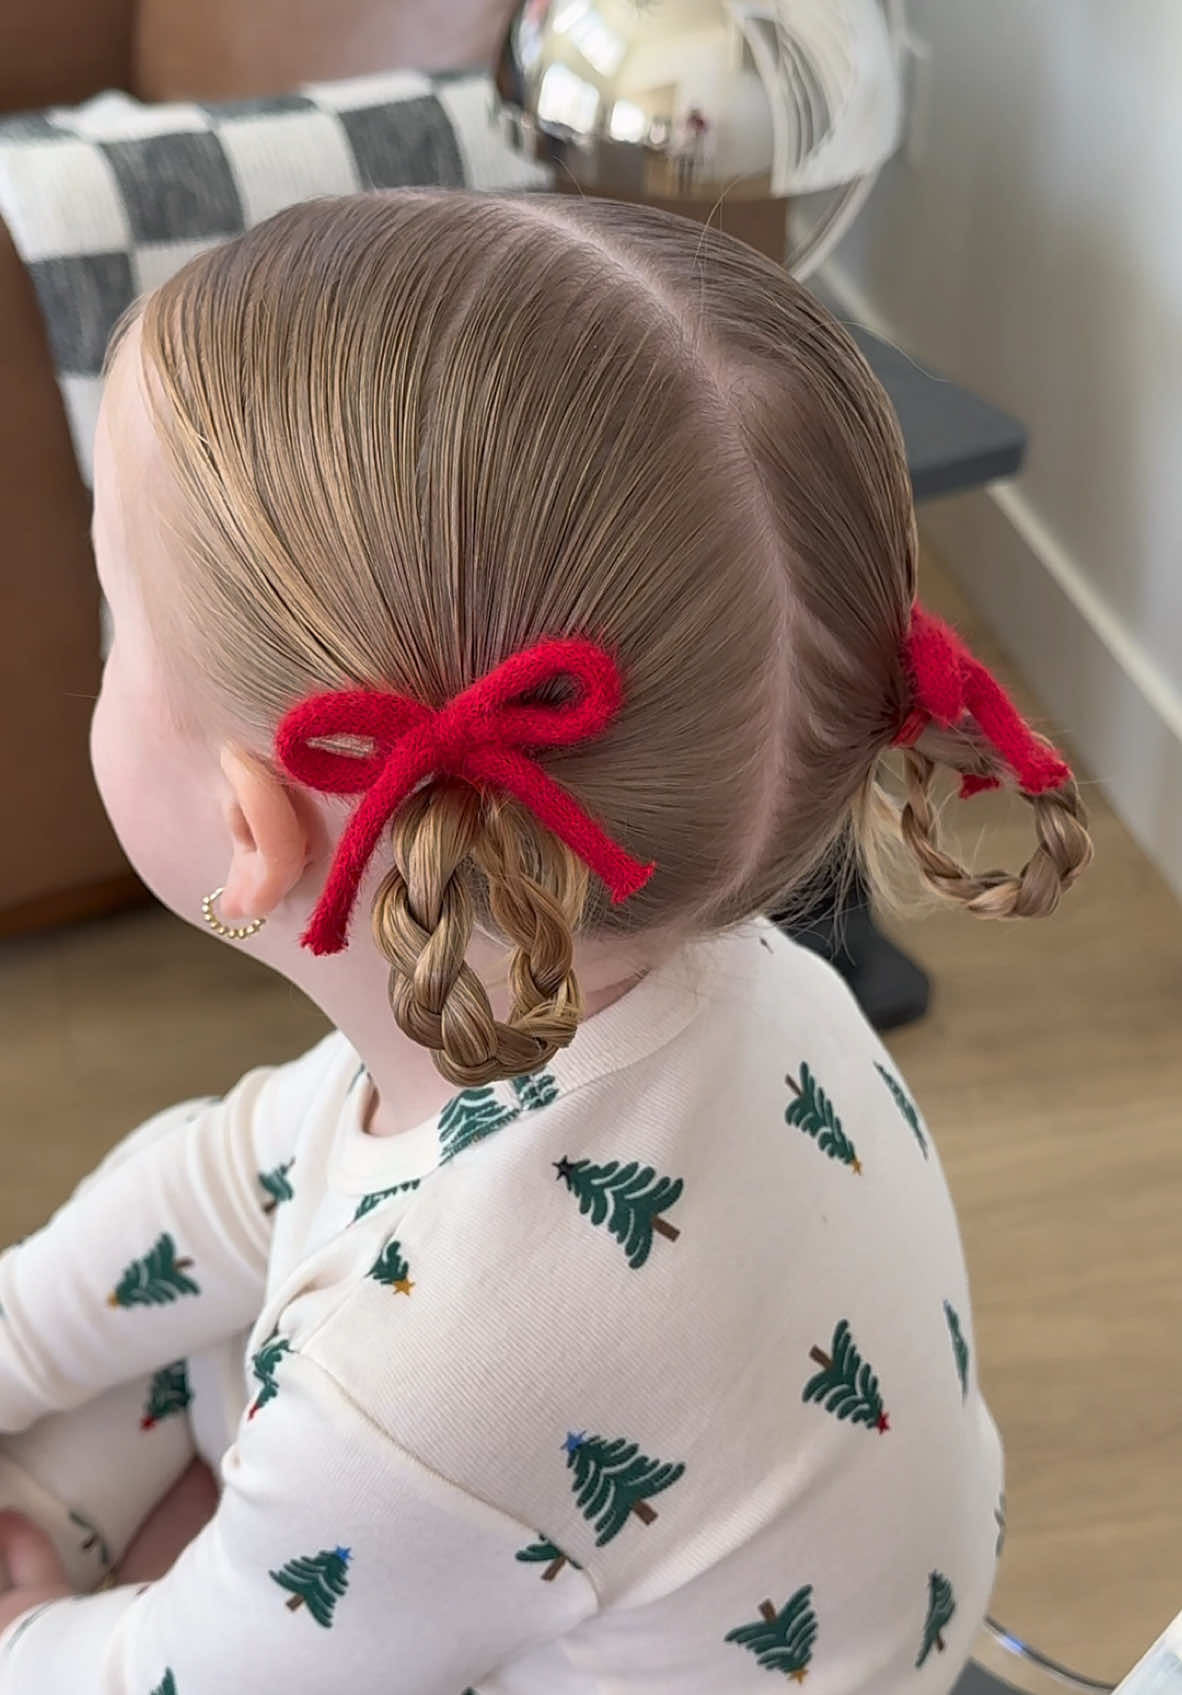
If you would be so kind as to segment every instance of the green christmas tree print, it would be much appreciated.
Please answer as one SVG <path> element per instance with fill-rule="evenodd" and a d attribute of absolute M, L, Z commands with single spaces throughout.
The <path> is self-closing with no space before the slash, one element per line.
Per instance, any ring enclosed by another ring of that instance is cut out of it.
<path fill-rule="evenodd" d="M 402 1255 L 400 1244 L 397 1240 L 391 1240 L 385 1246 L 367 1275 L 379 1283 L 390 1287 L 397 1293 L 409 1295 L 415 1285 L 409 1278 L 409 1267 Z"/>
<path fill-rule="evenodd" d="M 582 1433 L 569 1433 L 564 1444 L 568 1467 L 572 1472 L 577 1505 L 598 1531 L 596 1546 L 603 1547 L 622 1530 L 633 1514 L 647 1527 L 659 1516 L 647 1500 L 675 1484 L 685 1472 L 684 1464 L 656 1461 L 639 1452 L 637 1445 L 620 1438 L 611 1440 Z"/>
<path fill-rule="evenodd" d="M 267 1172 L 258 1172 L 258 1181 L 268 1197 L 263 1209 L 265 1215 L 274 1212 L 280 1203 L 294 1199 L 294 1192 L 287 1175 L 294 1163 L 294 1159 L 290 1159 Z"/>
<path fill-rule="evenodd" d="M 152 1691 L 150 1695 L 177 1695 L 177 1687 L 172 1669 L 166 1669 L 162 1682 Z"/>
<path fill-rule="evenodd" d="M 969 1378 L 970 1355 L 968 1346 L 963 1337 L 958 1315 L 949 1301 L 945 1300 L 943 1304 L 944 1312 L 950 1335 L 958 1374 L 962 1390 L 962 1400 L 967 1397 Z"/>
<path fill-rule="evenodd" d="M 624 1249 L 630 1266 L 635 1270 L 643 1266 L 650 1254 L 654 1232 L 673 1243 L 681 1233 L 662 1216 L 679 1199 L 684 1186 L 681 1178 L 657 1177 L 652 1167 L 632 1161 L 622 1166 L 615 1160 L 596 1166 L 586 1159 L 573 1162 L 565 1158 L 554 1163 L 559 1179 L 565 1182 L 569 1192 L 577 1197 L 581 1214 L 590 1216 L 593 1225 L 605 1224 Z"/>
<path fill-rule="evenodd" d="M 890 1429 L 889 1417 L 884 1410 L 876 1376 L 857 1350 L 847 1321 L 843 1318 L 836 1326 L 829 1353 L 816 1346 L 810 1350 L 810 1358 L 821 1368 L 805 1385 L 802 1398 L 804 1402 L 819 1401 L 839 1419 L 870 1426 L 882 1434 Z"/>
<path fill-rule="evenodd" d="M 521 1077 L 517 1077 L 512 1080 L 512 1086 L 522 1111 L 536 1111 L 550 1105 L 558 1096 L 558 1086 L 552 1075 L 544 1071 Z"/>
<path fill-rule="evenodd" d="M 279 1363 L 290 1351 L 290 1342 L 274 1332 L 266 1343 L 252 1356 L 252 1373 L 261 1386 L 248 1414 L 248 1419 L 253 1419 L 262 1408 L 278 1395 L 279 1391 L 275 1376 Z"/>
<path fill-rule="evenodd" d="M 71 1522 L 83 1532 L 83 1539 L 80 1545 L 82 1552 L 89 1553 L 95 1551 L 104 1570 L 109 1570 L 112 1564 L 109 1548 L 100 1532 L 90 1521 L 74 1510 L 70 1510 L 68 1515 Z"/>
<path fill-rule="evenodd" d="M 924 1627 L 922 1648 L 916 1661 L 916 1669 L 922 1668 L 934 1645 L 940 1653 L 946 1649 L 942 1634 L 957 1610 L 952 1585 L 941 1573 L 934 1571 L 930 1574 L 928 1612 Z"/>
<path fill-rule="evenodd" d="M 303 1557 L 290 1561 L 279 1572 L 272 1571 L 268 1574 L 281 1587 L 292 1592 L 286 1606 L 293 1612 L 305 1605 L 315 1621 L 326 1629 L 332 1626 L 336 1603 L 346 1594 L 351 1550 L 339 1546 L 333 1550 L 322 1551 L 312 1557 Z"/>
<path fill-rule="evenodd" d="M 149 1431 L 164 1419 L 184 1412 L 191 1403 L 192 1397 L 188 1379 L 187 1362 L 182 1359 L 157 1371 L 151 1380 L 140 1424 L 141 1430 Z"/>
<path fill-rule="evenodd" d="M 155 1305 L 170 1304 L 184 1295 L 199 1295 L 199 1284 L 183 1274 L 194 1264 L 190 1258 L 177 1259 L 175 1242 L 170 1234 L 163 1233 L 146 1256 L 131 1263 L 124 1272 L 114 1291 L 107 1298 L 107 1304 L 113 1308 L 128 1308 L 139 1305 Z"/>
<path fill-rule="evenodd" d="M 898 1081 L 885 1066 L 875 1061 L 875 1067 L 891 1094 L 900 1112 L 912 1131 L 926 1160 L 929 1156 L 928 1144 L 917 1109 Z"/>
<path fill-rule="evenodd" d="M 444 1107 L 439 1120 L 439 1134 L 441 1145 L 441 1163 L 446 1163 L 474 1143 L 514 1122 L 521 1111 L 498 1102 L 492 1085 L 464 1090 Z"/>
<path fill-rule="evenodd" d="M 817 1619 L 811 1603 L 812 1585 L 797 1590 L 778 1613 L 770 1600 L 763 1601 L 759 1608 L 761 1619 L 730 1631 L 723 1640 L 743 1646 L 755 1655 L 760 1668 L 785 1674 L 798 1683 L 803 1683 L 807 1675 L 818 1630 Z"/>
<path fill-rule="evenodd" d="M 515 1558 L 521 1563 L 545 1563 L 547 1568 L 543 1575 L 543 1581 L 552 1582 L 568 1563 L 574 1570 L 582 1570 L 581 1566 L 538 1531 L 538 1540 L 517 1552 Z"/>
<path fill-rule="evenodd" d="M 806 1063 L 802 1063 L 799 1083 L 790 1075 L 785 1079 L 795 1096 L 785 1114 L 787 1123 L 801 1129 L 816 1141 L 821 1151 L 839 1163 L 848 1166 L 854 1174 L 861 1174 L 862 1166 L 853 1143 L 844 1132 L 841 1122 L 832 1104 Z"/>
<path fill-rule="evenodd" d="M 369 1193 L 362 1197 L 353 1216 L 352 1222 L 357 1222 L 387 1199 L 401 1192 L 416 1190 L 420 1185 L 421 1179 L 416 1178 L 386 1189 Z"/>

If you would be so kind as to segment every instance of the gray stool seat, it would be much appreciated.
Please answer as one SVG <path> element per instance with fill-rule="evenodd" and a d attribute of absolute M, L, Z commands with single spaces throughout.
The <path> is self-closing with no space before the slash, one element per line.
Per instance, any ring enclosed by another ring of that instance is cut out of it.
<path fill-rule="evenodd" d="M 953 1695 L 1014 1695 L 1014 1687 L 977 1664 L 970 1662 L 954 1689 Z"/>

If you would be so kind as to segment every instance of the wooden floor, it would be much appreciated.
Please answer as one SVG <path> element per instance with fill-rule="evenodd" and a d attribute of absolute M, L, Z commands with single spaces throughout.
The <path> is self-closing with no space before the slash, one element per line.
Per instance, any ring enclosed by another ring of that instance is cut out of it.
<path fill-rule="evenodd" d="M 988 926 L 957 912 L 902 926 L 907 944 L 935 976 L 932 1016 L 894 1040 L 895 1052 L 935 1128 L 961 1214 L 973 1278 L 982 1376 L 1009 1449 L 1010 1536 L 994 1610 L 1012 1629 L 1096 1676 L 1121 1676 L 1182 1602 L 1182 912 L 1095 791 L 1092 797 L 1099 863 L 1059 918 L 1042 924 Z M 324 1030 L 323 1018 L 290 986 L 164 913 L 147 911 L 0 945 L 0 1242 L 32 1230 L 123 1129 L 170 1100 L 223 1088 L 252 1064 L 297 1053 Z M 1021 805 L 984 797 L 963 810 L 973 829 L 997 824 L 988 860 L 1014 864 L 1029 849 L 1029 815 Z M 988 658 L 996 655 L 946 581 L 930 564 L 924 593 L 932 605 L 956 615 Z"/>

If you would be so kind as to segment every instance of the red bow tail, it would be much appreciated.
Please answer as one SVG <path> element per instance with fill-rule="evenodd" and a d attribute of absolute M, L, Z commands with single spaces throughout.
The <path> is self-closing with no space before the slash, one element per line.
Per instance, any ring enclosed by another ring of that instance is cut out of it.
<path fill-rule="evenodd" d="M 912 746 L 929 721 L 954 729 L 966 715 L 974 719 L 987 739 L 1013 772 L 1023 793 L 1039 794 L 1062 786 L 1071 779 L 1071 769 L 1059 754 L 1032 730 L 996 678 L 969 650 L 955 630 L 917 604 L 913 607 L 911 625 L 905 648 L 905 658 L 912 683 L 914 704 L 893 745 Z M 999 784 L 996 778 L 965 774 L 961 788 L 962 799 Z"/>
<path fill-rule="evenodd" d="M 341 838 L 328 880 L 300 942 L 317 956 L 334 954 L 346 949 L 348 928 L 362 879 L 388 821 L 422 779 L 430 773 L 430 761 L 426 752 L 417 760 L 407 761 L 396 767 L 391 764 L 382 772 L 353 814 Z"/>
<path fill-rule="evenodd" d="M 596 873 L 611 893 L 613 904 L 620 904 L 642 889 L 655 871 L 655 863 L 642 863 L 610 838 L 598 823 L 535 762 L 509 749 L 489 749 L 470 756 L 466 763 L 467 772 L 485 785 L 511 793 Z"/>

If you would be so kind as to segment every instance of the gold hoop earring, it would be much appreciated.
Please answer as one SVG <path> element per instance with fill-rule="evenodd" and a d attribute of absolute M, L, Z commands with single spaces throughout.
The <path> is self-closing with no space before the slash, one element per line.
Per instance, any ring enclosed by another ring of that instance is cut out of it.
<path fill-rule="evenodd" d="M 201 908 L 204 919 L 214 932 L 222 937 L 234 940 L 242 940 L 253 936 L 266 922 L 265 918 L 255 918 L 246 924 L 238 926 L 227 926 L 217 915 L 214 909 L 214 903 L 224 891 L 224 885 L 202 899 Z"/>

